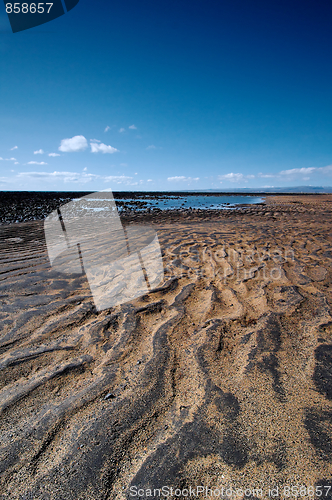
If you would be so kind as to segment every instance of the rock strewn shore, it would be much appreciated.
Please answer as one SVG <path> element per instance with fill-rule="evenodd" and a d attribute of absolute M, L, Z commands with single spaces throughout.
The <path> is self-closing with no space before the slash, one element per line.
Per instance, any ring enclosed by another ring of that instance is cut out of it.
<path fill-rule="evenodd" d="M 293 213 L 300 213 L 306 210 L 314 210 L 315 203 L 319 202 L 320 206 L 329 209 L 331 195 L 288 195 L 263 196 L 267 199 L 264 203 L 238 206 L 234 208 L 225 208 L 221 210 L 209 209 L 180 208 L 173 210 L 162 210 L 158 208 L 149 208 L 144 198 L 166 199 L 170 196 L 176 196 L 172 193 L 139 193 L 117 192 L 114 196 L 119 212 L 122 217 L 133 220 L 137 219 L 148 220 L 172 220 L 179 216 L 193 219 L 230 217 L 235 210 L 237 214 L 251 214 L 257 216 L 263 216 L 277 217 Z M 57 193 L 51 192 L 39 192 L 35 193 L 23 192 L 2 192 L 0 198 L 0 224 L 10 224 L 38 220 L 42 220 L 53 211 L 76 198 L 84 197 L 88 192 Z M 205 196 L 217 196 L 211 193 Z M 190 196 L 184 192 L 183 196 Z"/>

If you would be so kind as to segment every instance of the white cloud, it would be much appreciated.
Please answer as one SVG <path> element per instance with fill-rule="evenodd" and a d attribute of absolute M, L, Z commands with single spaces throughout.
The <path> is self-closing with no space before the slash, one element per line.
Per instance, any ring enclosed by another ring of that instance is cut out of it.
<path fill-rule="evenodd" d="M 9 150 L 12 150 L 10 151 L 18 149 L 18 146 L 15 146 Z"/>
<path fill-rule="evenodd" d="M 168 177 L 167 180 L 172 182 L 174 181 L 178 182 L 179 181 L 186 181 L 190 182 L 191 181 L 198 181 L 199 179 L 198 177 L 196 178 L 187 177 L 183 176 L 175 176 L 171 177 Z"/>
<path fill-rule="evenodd" d="M 310 179 L 309 175 L 314 173 L 319 174 L 328 175 L 332 174 L 332 165 L 328 165 L 324 167 L 309 167 L 305 168 L 305 167 L 286 170 L 279 172 L 279 175 L 291 177 L 304 176 L 306 176 L 301 179 L 305 180 L 309 180 Z"/>
<path fill-rule="evenodd" d="M 104 131 L 104 132 L 108 132 L 109 129 L 110 131 L 110 126 L 106 126 L 105 130 Z"/>
<path fill-rule="evenodd" d="M 157 149 L 156 146 L 152 145 L 149 146 L 145 149 L 148 150 Z"/>
<path fill-rule="evenodd" d="M 175 176 L 171 177 L 168 177 L 167 180 L 170 181 L 178 181 L 182 180 L 180 181 L 186 180 L 186 177 L 184 176 Z"/>
<path fill-rule="evenodd" d="M 273 174 L 266 174 L 260 173 L 259 172 L 258 177 L 263 178 L 273 178 L 276 176 Z"/>
<path fill-rule="evenodd" d="M 147 182 L 153 182 L 153 180 L 151 179 L 147 179 Z"/>
<path fill-rule="evenodd" d="M 28 179 L 26 178 L 33 179 L 42 179 L 46 181 L 49 180 L 53 181 L 58 180 L 65 182 L 75 182 L 86 183 L 96 179 L 100 178 L 100 176 L 94 174 L 78 173 L 74 172 L 58 171 L 52 172 L 22 172 L 17 175 L 17 177 Z"/>
<path fill-rule="evenodd" d="M 329 166 L 321 167 L 317 168 L 317 171 L 321 172 L 319 173 L 327 174 L 331 174 L 332 172 L 332 165 L 327 165 Z"/>
<path fill-rule="evenodd" d="M 44 154 L 44 152 L 41 148 L 40 150 L 34 151 L 34 153 L 35 155 L 40 154 Z"/>
<path fill-rule="evenodd" d="M 4 161 L 17 161 L 16 158 L 11 157 L 13 158 L 4 158 L 0 157 L 0 162 L 1 160 Z"/>
<path fill-rule="evenodd" d="M 85 137 L 81 135 L 78 136 L 75 136 L 72 138 L 63 139 L 59 148 L 58 149 L 63 152 L 76 152 L 83 151 L 89 146 Z"/>
<path fill-rule="evenodd" d="M 19 180 L 24 182 L 25 184 L 29 183 L 34 186 L 39 182 L 45 183 L 49 183 L 54 186 L 57 183 L 74 183 L 78 185 L 90 183 L 95 181 L 107 183 L 111 183 L 111 186 L 114 185 L 135 186 L 139 184 L 138 182 L 133 182 L 133 177 L 122 175 L 111 175 L 107 176 L 88 173 L 85 169 L 81 172 L 60 171 L 46 172 L 45 171 L 39 172 L 34 171 L 28 172 L 18 172 L 12 177 L 6 177 L 0 178 L 0 181 L 8 183 L 15 180 L 16 184 Z M 112 186 L 105 191 L 113 190 Z"/>
<path fill-rule="evenodd" d="M 125 128 L 120 128 L 119 131 L 121 133 L 125 132 Z"/>
<path fill-rule="evenodd" d="M 129 129 L 131 129 L 136 130 L 137 128 L 134 124 L 130 126 L 129 125 Z"/>
<path fill-rule="evenodd" d="M 119 184 L 124 183 L 129 183 L 133 178 L 129 176 L 126 176 L 122 175 L 120 176 L 106 176 L 105 179 L 106 182 L 111 182 L 109 181 L 115 182 Z"/>
<path fill-rule="evenodd" d="M 86 166 L 83 170 L 83 171 L 87 171 L 87 167 Z"/>
<path fill-rule="evenodd" d="M 309 174 L 315 171 L 317 169 L 314 167 L 310 167 L 308 168 L 297 168 L 288 170 L 284 170 L 279 173 L 282 175 L 304 175 Z"/>
<path fill-rule="evenodd" d="M 48 156 L 51 157 L 55 157 L 62 156 L 60 154 L 56 153 L 49 153 Z"/>
<path fill-rule="evenodd" d="M 47 165 L 47 163 L 43 162 L 31 161 L 27 163 L 31 165 L 33 164 L 38 165 Z"/>
<path fill-rule="evenodd" d="M 286 177 L 289 181 L 292 177 L 294 179 L 297 177 L 302 177 L 302 180 L 308 180 L 310 179 L 309 175 L 315 173 L 328 174 L 332 173 L 332 165 L 329 165 L 325 167 L 306 167 L 290 169 L 281 171 L 276 174 L 263 174 L 262 172 L 258 173 L 258 177 L 263 178 L 277 178 L 281 179 Z"/>
<path fill-rule="evenodd" d="M 95 139 L 90 139 L 90 142 L 95 142 L 99 143 L 102 141 Z"/>
<path fill-rule="evenodd" d="M 106 145 L 102 143 L 100 144 L 96 143 L 92 143 L 90 144 L 91 148 L 91 152 L 93 153 L 97 153 L 102 152 L 103 154 L 108 153 L 112 154 L 119 151 L 117 149 L 109 145 Z"/>
<path fill-rule="evenodd" d="M 17 174 L 18 177 L 22 177 L 26 178 L 27 177 L 36 178 L 53 177 L 58 176 L 56 175 L 60 173 L 55 172 L 51 173 L 43 172 L 21 172 Z"/>
<path fill-rule="evenodd" d="M 264 179 L 278 179 L 284 181 L 289 181 L 298 179 L 300 181 L 298 182 L 310 180 L 310 174 L 332 175 L 332 165 L 328 165 L 324 167 L 306 167 L 289 169 L 280 171 L 276 173 L 264 173 L 260 172 L 256 175 L 245 175 L 241 173 L 230 173 L 223 175 L 219 175 L 218 178 L 220 182 L 224 180 L 232 182 L 248 182 L 248 179 L 252 179 L 257 177 Z M 270 187 L 268 186 L 262 186 L 265 187 Z"/>
<path fill-rule="evenodd" d="M 233 182 L 238 182 L 242 181 L 247 182 L 247 181 L 242 173 L 232 173 L 234 172 L 223 175 L 219 175 L 218 178 L 220 180 L 227 180 Z"/>
<path fill-rule="evenodd" d="M 14 162 L 15 165 L 19 164 L 19 162 Z"/>
<path fill-rule="evenodd" d="M 108 176 L 104 178 L 105 182 L 112 182 L 117 184 L 121 184 L 133 186 L 138 185 L 138 182 L 133 182 L 133 178 L 129 176 L 126 176 L 123 175 L 119 176 Z M 113 188 L 108 188 L 104 190 L 102 191 L 109 191 Z"/>

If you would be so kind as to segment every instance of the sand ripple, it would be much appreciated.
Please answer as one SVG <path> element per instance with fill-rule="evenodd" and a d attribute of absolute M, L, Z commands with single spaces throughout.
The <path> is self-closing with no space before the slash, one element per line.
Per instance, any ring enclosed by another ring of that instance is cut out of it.
<path fill-rule="evenodd" d="M 66 276 L 51 268 L 48 261 L 41 221 L 1 226 L 0 317 L 1 332 L 0 351 L 0 487 L 1 499 L 130 499 L 127 488 L 134 485 L 146 489 L 166 485 L 183 488 L 200 484 L 247 489 L 300 484 L 308 486 L 332 483 L 332 354 L 331 281 L 332 263 L 331 214 L 326 196 L 324 202 L 299 198 L 294 212 L 291 196 L 282 200 L 269 199 L 269 215 L 259 214 L 257 207 L 236 214 L 199 218 L 193 215 L 152 221 L 161 243 L 165 268 L 165 282 L 147 296 L 97 313 L 85 276 Z"/>

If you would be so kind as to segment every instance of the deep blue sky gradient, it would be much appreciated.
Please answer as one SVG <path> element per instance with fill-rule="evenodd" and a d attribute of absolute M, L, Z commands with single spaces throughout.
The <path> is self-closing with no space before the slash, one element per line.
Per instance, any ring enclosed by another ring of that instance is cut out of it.
<path fill-rule="evenodd" d="M 299 1 L 295 0 L 250 1 L 174 0 L 143 1 L 121 0 L 96 2 L 80 0 L 79 4 L 66 15 L 42 26 L 15 34 L 11 32 L 4 6 L 0 4 L 0 158 L 0 189 L 31 190 L 75 190 L 126 189 L 159 190 L 311 185 L 332 186 L 332 2 L 328 0 Z M 83 135 L 89 145 L 84 151 L 66 152 L 58 150 L 62 140 Z M 113 154 L 91 153 L 91 138 L 118 149 Z M 45 154 L 33 154 L 41 148 Z M 61 156 L 50 157 L 50 152 Z"/>

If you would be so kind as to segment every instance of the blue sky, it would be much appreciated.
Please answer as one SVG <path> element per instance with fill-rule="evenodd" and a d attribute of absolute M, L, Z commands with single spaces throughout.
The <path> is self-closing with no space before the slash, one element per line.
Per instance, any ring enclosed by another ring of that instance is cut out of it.
<path fill-rule="evenodd" d="M 268 0 L 219 0 L 97 1 L 80 0 L 79 4 L 67 14 L 45 25 L 13 34 L 4 7 L 0 4 L 0 190 L 150 190 L 219 189 L 296 186 L 301 185 L 332 186 L 332 71 L 331 58 L 332 36 L 332 2 L 328 0 Z"/>

